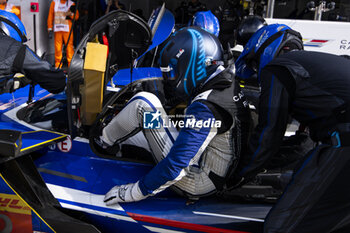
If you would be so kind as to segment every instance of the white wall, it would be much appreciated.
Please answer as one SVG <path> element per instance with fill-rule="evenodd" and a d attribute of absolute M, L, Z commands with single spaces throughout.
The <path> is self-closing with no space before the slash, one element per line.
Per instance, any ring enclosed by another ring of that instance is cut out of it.
<path fill-rule="evenodd" d="M 21 0 L 8 0 L 8 4 L 9 3 L 19 6 L 21 4 Z"/>
<path fill-rule="evenodd" d="M 28 41 L 26 44 L 40 56 L 44 53 L 48 54 L 52 53 L 52 46 L 49 46 L 49 42 L 47 30 L 47 19 L 50 3 L 52 1 L 46 0 L 16 0 L 20 2 L 21 12 L 21 20 L 26 28 Z M 30 11 L 30 4 L 31 2 L 35 3 L 39 3 L 39 12 L 34 13 Z M 34 36 L 34 26 L 36 34 Z M 35 16 L 35 22 L 33 21 Z M 8 0 L 11 1 L 16 1 L 14 0 Z"/>

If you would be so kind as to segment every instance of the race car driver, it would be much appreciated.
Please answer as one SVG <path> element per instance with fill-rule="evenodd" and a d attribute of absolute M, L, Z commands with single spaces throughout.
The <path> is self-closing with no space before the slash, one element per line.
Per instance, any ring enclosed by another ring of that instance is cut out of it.
<path fill-rule="evenodd" d="M 53 67 L 47 62 L 42 60 L 31 50 L 27 46 L 22 43 L 26 41 L 26 32 L 23 24 L 15 14 L 6 11 L 0 10 L 0 69 L 0 93 L 11 92 L 32 82 L 39 84 L 43 88 L 52 93 L 58 93 L 64 90 L 66 82 L 66 77 L 62 70 L 58 70 Z M 25 77 L 19 78 L 12 78 L 17 73 L 25 74 Z"/>
<path fill-rule="evenodd" d="M 75 8 L 76 6 L 74 2 L 70 0 L 53 0 L 51 3 L 48 16 L 47 23 L 49 37 L 52 37 L 52 34 L 54 34 L 55 46 L 55 67 L 60 68 L 61 61 L 62 57 L 62 50 L 63 44 L 66 44 L 66 56 L 69 67 L 72 58 L 74 54 L 73 41 L 73 33 L 70 33 L 72 27 L 72 23 L 73 17 L 76 21 L 79 17 L 79 12 Z"/>
<path fill-rule="evenodd" d="M 265 220 L 264 233 L 349 232 L 350 203 L 349 199 L 350 189 L 348 183 L 350 176 L 350 111 L 350 61 L 342 57 L 325 53 L 306 51 L 302 51 L 302 45 L 300 36 L 285 25 L 273 24 L 259 29 L 250 39 L 236 63 L 237 75 L 242 78 L 247 78 L 256 72 L 261 91 L 259 102 L 259 123 L 250 139 L 248 147 L 250 153 L 246 156 L 242 157 L 236 173 L 232 178 L 236 186 L 245 182 L 262 170 L 271 157 L 278 151 L 286 129 L 289 115 L 308 127 L 312 140 L 320 144 L 305 156 L 305 160 L 295 169 L 292 179 L 279 200 L 271 210 Z"/>
<path fill-rule="evenodd" d="M 172 124 L 159 99 L 153 94 L 146 92 L 141 92 L 135 95 L 122 110 L 102 131 L 102 135 L 95 141 L 99 146 L 107 148 L 142 130 L 148 142 L 157 164 L 151 171 L 135 183 L 113 187 L 105 196 L 104 201 L 108 206 L 119 202 L 134 202 L 156 194 L 171 186 L 177 191 L 188 196 L 197 197 L 213 193 L 220 188 L 221 182 L 225 177 L 231 167 L 235 167 L 244 141 L 246 136 L 241 129 L 249 117 L 249 109 L 246 108 L 243 96 L 238 85 L 233 81 L 231 73 L 227 72 L 222 65 L 222 46 L 214 35 L 198 27 L 189 27 L 180 30 L 173 34 L 166 42 L 160 54 L 160 65 L 164 79 L 164 91 L 168 101 L 174 104 L 185 100 L 189 102 L 180 131 Z"/>

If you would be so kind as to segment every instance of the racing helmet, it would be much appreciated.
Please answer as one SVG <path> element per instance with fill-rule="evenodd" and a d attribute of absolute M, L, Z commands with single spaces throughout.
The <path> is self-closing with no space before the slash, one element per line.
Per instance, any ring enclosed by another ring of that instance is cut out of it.
<path fill-rule="evenodd" d="M 219 20 L 217 18 L 210 10 L 206 11 L 200 11 L 195 14 L 190 21 L 188 26 L 197 26 L 215 35 L 215 36 L 219 36 L 220 28 Z"/>
<path fill-rule="evenodd" d="M 27 41 L 25 28 L 23 24 L 18 17 L 14 14 L 13 13 L 2 10 L 0 10 L 0 33 L 1 33 L 5 34 L 22 43 Z"/>
<path fill-rule="evenodd" d="M 266 21 L 261 17 L 259 16 L 250 15 L 250 16 L 245 17 L 238 26 L 236 33 L 236 40 L 237 44 L 244 46 L 246 45 L 246 44 L 254 33 L 258 31 L 262 27 L 267 25 Z"/>
<path fill-rule="evenodd" d="M 166 91 L 172 93 L 173 97 L 179 96 L 186 100 L 187 97 L 194 96 L 202 88 L 208 79 L 217 69 L 217 67 L 223 64 L 223 49 L 217 37 L 210 33 L 198 27 L 186 27 L 174 33 L 166 42 L 160 53 L 159 65 L 163 75 L 164 81 L 164 87 Z"/>
<path fill-rule="evenodd" d="M 235 64 L 237 76 L 244 79 L 249 78 L 256 73 L 259 76 L 262 69 L 274 58 L 284 53 L 295 50 L 303 50 L 303 46 L 302 37 L 300 33 L 283 24 L 272 24 L 263 27 L 256 32 L 247 43 L 238 59 Z"/>

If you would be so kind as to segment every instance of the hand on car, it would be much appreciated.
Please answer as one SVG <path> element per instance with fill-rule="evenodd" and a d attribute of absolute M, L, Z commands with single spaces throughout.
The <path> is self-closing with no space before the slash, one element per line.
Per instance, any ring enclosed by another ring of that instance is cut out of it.
<path fill-rule="evenodd" d="M 104 200 L 107 206 L 108 206 L 119 203 L 128 202 L 133 202 L 141 200 L 147 197 L 141 193 L 141 192 L 139 188 L 138 182 L 136 183 L 132 183 L 124 185 L 116 186 L 115 186 L 105 195 Z"/>

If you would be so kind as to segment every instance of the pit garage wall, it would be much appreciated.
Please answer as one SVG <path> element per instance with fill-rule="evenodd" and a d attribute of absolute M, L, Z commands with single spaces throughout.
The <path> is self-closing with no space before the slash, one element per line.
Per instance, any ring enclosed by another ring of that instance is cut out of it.
<path fill-rule="evenodd" d="M 283 23 L 302 33 L 304 40 L 305 50 L 320 51 L 341 55 L 345 54 L 350 56 L 350 39 L 349 35 L 350 27 L 350 22 L 329 22 L 323 21 L 321 22 L 305 20 L 268 19 L 267 18 L 268 23 Z M 28 42 L 26 44 L 40 56 L 46 53 L 45 58 L 48 61 L 53 64 L 54 60 L 54 46 L 53 39 L 49 40 L 47 30 L 47 18 L 50 4 L 52 0 L 9 0 L 8 2 L 21 8 L 21 19 L 25 26 L 27 31 Z M 119 0 L 126 5 L 127 9 L 133 11 L 137 9 L 142 9 L 144 17 L 148 19 L 153 9 L 162 4 L 162 1 L 158 0 Z M 201 2 L 205 3 L 209 9 L 213 9 L 225 3 L 225 0 L 210 1 L 206 0 L 201 0 Z M 181 4 L 182 0 L 165 0 L 166 8 L 174 10 Z M 36 3 L 40 6 L 38 12 L 32 12 L 31 5 Z M 83 2 L 87 0 L 79 0 Z M 191 0 L 183 0 L 188 2 Z"/>
<path fill-rule="evenodd" d="M 148 19 L 153 9 L 156 9 L 157 7 L 162 5 L 163 1 L 161 0 L 119 0 L 126 5 L 127 10 L 131 9 L 131 11 L 132 11 L 136 9 L 142 9 L 143 11 L 144 16 Z M 206 0 L 201 0 L 199 1 L 205 4 L 206 4 L 207 8 L 210 9 L 214 9 L 218 7 L 219 6 L 223 6 L 226 1 L 227 0 L 218 0 L 214 1 Z M 179 7 L 182 1 L 189 2 L 192 0 L 164 0 L 166 8 L 174 11 L 177 7 Z"/>
<path fill-rule="evenodd" d="M 268 18 L 266 20 L 268 24 L 278 23 L 287 25 L 293 29 L 301 33 L 303 40 L 305 50 L 314 51 L 324 52 L 339 55 L 346 55 L 350 56 L 350 22 L 344 22 L 322 21 L 300 20 L 278 19 L 274 19 Z"/>
<path fill-rule="evenodd" d="M 50 57 L 50 54 L 52 54 L 52 58 L 53 60 L 54 49 L 53 45 L 53 41 L 49 41 L 48 37 L 47 28 L 47 18 L 50 4 L 52 0 L 9 0 L 8 2 L 15 5 L 20 7 L 21 11 L 21 19 L 26 29 L 28 41 L 26 44 L 41 57 L 45 52 L 47 57 Z M 35 12 L 31 9 L 31 5 L 36 5 L 37 3 L 39 7 L 37 11 Z"/>
<path fill-rule="evenodd" d="M 47 28 L 47 18 L 50 5 L 52 0 L 9 0 L 8 2 L 17 6 L 21 7 L 21 19 L 27 31 L 28 42 L 26 44 L 40 56 L 42 56 L 45 52 L 45 59 L 53 64 L 54 58 L 54 46 L 53 39 L 50 40 L 48 37 Z M 153 9 L 154 9 L 161 5 L 163 1 L 157 0 L 119 0 L 126 5 L 127 10 L 133 11 L 137 9 L 143 9 L 143 14 L 147 21 Z M 213 2 L 214 1 L 201 0 L 201 2 L 205 3 L 209 10 L 224 4 L 226 0 L 220 0 Z M 164 0 L 166 8 L 175 10 L 181 3 L 183 1 L 177 0 Z M 31 12 L 31 4 L 33 4 L 36 3 L 40 6 L 38 12 Z M 187 2 L 190 2 L 190 0 L 183 0 Z M 79 0 L 84 1 L 86 0 Z"/>

